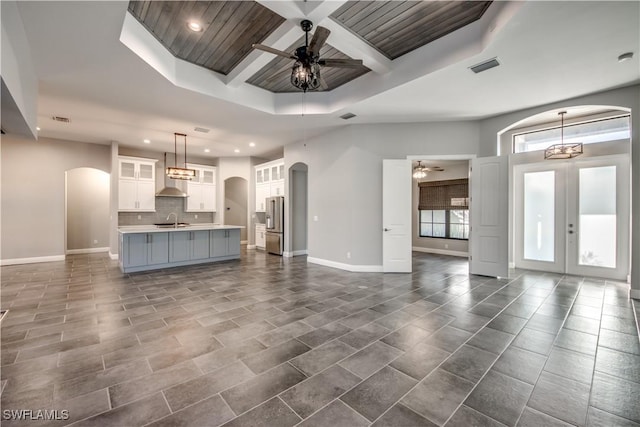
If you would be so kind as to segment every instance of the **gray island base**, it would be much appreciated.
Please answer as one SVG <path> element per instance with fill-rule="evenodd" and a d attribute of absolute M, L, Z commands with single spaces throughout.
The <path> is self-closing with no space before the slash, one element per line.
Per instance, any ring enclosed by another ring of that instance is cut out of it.
<path fill-rule="evenodd" d="M 137 272 L 189 265 L 229 260 L 240 258 L 240 231 L 242 226 L 207 224 L 196 224 L 185 227 L 171 228 L 160 228 L 151 225 L 122 227 L 118 228 L 119 236 L 119 266 L 123 273 Z"/>

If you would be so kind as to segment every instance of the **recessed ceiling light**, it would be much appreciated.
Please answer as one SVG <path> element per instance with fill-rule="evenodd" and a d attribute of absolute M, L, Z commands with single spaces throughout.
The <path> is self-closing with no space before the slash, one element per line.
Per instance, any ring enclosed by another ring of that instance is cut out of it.
<path fill-rule="evenodd" d="M 620 62 L 623 62 L 629 60 L 633 58 L 633 52 L 627 52 L 622 54 L 618 57 L 618 61 Z"/>
<path fill-rule="evenodd" d="M 197 32 L 201 32 L 203 29 L 202 25 L 199 23 L 195 21 L 190 21 L 187 23 L 187 27 L 192 31 Z"/>
<path fill-rule="evenodd" d="M 235 154 L 236 153 L 240 153 L 240 150 L 238 149 L 234 149 Z"/>
<path fill-rule="evenodd" d="M 145 139 L 142 141 L 146 144 L 150 144 L 151 141 L 149 139 Z"/>
<path fill-rule="evenodd" d="M 210 151 L 211 150 L 207 148 L 205 149 L 204 150 L 205 153 L 209 153 Z"/>
<path fill-rule="evenodd" d="M 36 127 L 36 130 L 39 131 L 42 129 L 40 127 Z"/>
<path fill-rule="evenodd" d="M 254 147 L 257 145 L 253 142 L 250 142 L 249 145 L 250 147 Z"/>

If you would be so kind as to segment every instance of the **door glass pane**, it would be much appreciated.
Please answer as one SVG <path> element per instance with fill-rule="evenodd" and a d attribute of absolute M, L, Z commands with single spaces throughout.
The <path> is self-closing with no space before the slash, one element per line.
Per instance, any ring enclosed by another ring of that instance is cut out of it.
<path fill-rule="evenodd" d="M 555 257 L 555 171 L 544 171 L 524 173 L 524 225 L 523 229 L 524 259 L 553 262 Z"/>
<path fill-rule="evenodd" d="M 616 268 L 616 167 L 611 165 L 604 167 L 582 168 L 579 171 L 579 216 L 578 237 L 579 244 L 578 263 L 582 265 Z"/>
<path fill-rule="evenodd" d="M 120 170 L 120 177 L 133 178 L 135 177 L 135 164 L 131 162 L 121 162 L 120 165 L 121 169 Z"/>

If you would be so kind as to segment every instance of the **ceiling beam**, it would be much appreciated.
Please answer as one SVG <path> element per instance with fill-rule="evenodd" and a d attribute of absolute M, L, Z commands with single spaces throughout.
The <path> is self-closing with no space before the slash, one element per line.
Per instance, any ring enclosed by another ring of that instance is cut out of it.
<path fill-rule="evenodd" d="M 237 87 L 243 84 L 248 79 L 270 62 L 276 56 L 262 51 L 254 50 L 241 61 L 226 77 L 226 85 L 233 87 Z M 292 21 L 285 21 L 261 43 L 279 50 L 285 50 L 300 38 L 301 34 L 300 28 Z"/>
<path fill-rule="evenodd" d="M 382 74 L 388 73 L 392 68 L 392 61 L 385 56 L 368 43 L 329 17 L 321 22 L 322 26 L 330 30 L 331 34 L 327 42 L 340 51 L 352 58 L 357 59 L 362 59 L 365 66 L 377 73 Z"/>

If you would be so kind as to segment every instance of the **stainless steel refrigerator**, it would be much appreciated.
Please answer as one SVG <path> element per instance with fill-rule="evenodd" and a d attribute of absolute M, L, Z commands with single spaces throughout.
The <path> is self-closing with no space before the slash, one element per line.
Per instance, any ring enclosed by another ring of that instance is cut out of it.
<path fill-rule="evenodd" d="M 282 255 L 284 242 L 284 196 L 266 197 L 266 251 L 273 254 Z"/>

